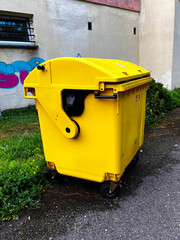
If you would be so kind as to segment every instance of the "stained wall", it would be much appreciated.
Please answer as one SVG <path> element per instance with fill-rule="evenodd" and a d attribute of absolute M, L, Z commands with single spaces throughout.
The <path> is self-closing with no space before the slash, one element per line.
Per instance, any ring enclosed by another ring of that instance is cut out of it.
<path fill-rule="evenodd" d="M 33 100 L 28 100 L 23 98 L 23 82 L 28 73 L 41 62 L 50 59 L 60 57 L 91 57 L 117 59 L 121 59 L 133 62 L 139 64 L 139 12 L 135 10 L 131 11 L 121 8 L 107 6 L 85 1 L 73 0 L 43 0 L 39 1 L 35 0 L 26 0 L 26 5 L 23 0 L 14 0 L 12 1 L 0 0 L 0 14 L 23 16 L 32 17 L 36 43 L 39 47 L 36 49 L 16 48 L 0 47 L 0 107 L 1 111 L 7 109 L 22 107 L 35 103 Z M 91 30 L 87 28 L 91 23 Z M 130 4 L 125 6 L 132 7 Z M 139 6 L 136 3 L 134 7 Z"/>

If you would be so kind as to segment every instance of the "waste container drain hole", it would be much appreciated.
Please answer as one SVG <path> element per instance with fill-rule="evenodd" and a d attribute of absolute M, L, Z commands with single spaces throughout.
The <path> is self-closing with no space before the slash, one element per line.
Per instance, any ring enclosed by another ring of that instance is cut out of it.
<path fill-rule="evenodd" d="M 70 128 L 66 128 L 66 132 L 69 133 L 71 132 Z"/>

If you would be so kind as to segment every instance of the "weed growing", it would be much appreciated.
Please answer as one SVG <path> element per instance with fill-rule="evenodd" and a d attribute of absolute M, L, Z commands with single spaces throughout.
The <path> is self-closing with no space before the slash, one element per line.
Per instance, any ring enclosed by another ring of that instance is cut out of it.
<path fill-rule="evenodd" d="M 16 135 L 9 137 L 11 138 L 4 139 L 4 138 L 0 140 L 0 161 L 1 159 L 4 161 L 9 161 L 17 159 L 26 159 L 29 157 L 34 155 L 37 145 L 39 148 L 40 154 L 43 154 L 43 149 L 42 144 L 41 137 L 40 133 L 35 133 L 33 134 Z"/>
<path fill-rule="evenodd" d="M 38 127 L 28 132 L 26 128 L 23 132 L 22 124 L 23 126 L 26 121 L 28 126 L 37 121 L 37 113 L 33 110 L 36 108 L 32 107 L 30 108 L 3 112 L 3 117 L 0 121 L 0 126 L 6 125 L 6 129 L 3 136 L 0 137 L 0 220 L 18 219 L 18 212 L 24 208 L 35 208 L 39 206 L 40 197 L 44 188 L 49 187 L 49 182 L 46 181 L 45 175 L 48 170 L 44 156 L 40 132 Z M 15 131 L 9 132 L 14 128 L 19 130 L 20 127 L 22 135 L 17 135 Z"/>
<path fill-rule="evenodd" d="M 47 187 L 49 184 L 45 179 L 45 174 L 47 171 L 47 167 L 45 163 L 44 156 L 39 154 L 39 150 L 37 147 L 34 152 L 36 152 L 34 156 L 29 157 L 28 159 L 22 159 L 9 161 L 7 160 L 2 162 L 0 169 L 0 207 L 1 205 L 0 212 L 0 220 L 10 220 L 11 218 L 18 219 L 18 214 L 17 216 L 18 211 L 24 208 L 35 208 L 39 206 L 39 202 L 40 198 L 43 188 Z"/>

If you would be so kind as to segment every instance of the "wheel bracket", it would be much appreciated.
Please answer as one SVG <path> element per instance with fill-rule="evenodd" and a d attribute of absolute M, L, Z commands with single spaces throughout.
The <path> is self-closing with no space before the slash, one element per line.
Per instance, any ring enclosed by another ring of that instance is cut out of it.
<path fill-rule="evenodd" d="M 118 187 L 119 183 L 120 182 L 110 182 L 109 193 L 111 193 Z"/>

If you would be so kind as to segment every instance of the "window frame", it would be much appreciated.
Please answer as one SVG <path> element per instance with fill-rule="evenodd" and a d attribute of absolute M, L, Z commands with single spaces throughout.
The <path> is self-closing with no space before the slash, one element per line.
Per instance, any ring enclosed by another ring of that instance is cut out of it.
<path fill-rule="evenodd" d="M 19 16 L 15 14 L 5 14 L 0 12 L 0 19 L 9 20 L 10 22 L 21 21 L 25 23 L 26 23 L 27 27 L 27 33 L 28 35 L 26 36 L 30 39 L 28 41 L 21 39 L 23 40 L 4 40 L 0 39 L 0 47 L 15 47 L 32 48 L 38 48 L 38 45 L 36 44 L 34 32 L 32 17 L 28 16 L 22 16 L 24 15 Z M 14 32 L 15 34 L 19 34 L 15 32 Z M 17 27 L 15 24 L 14 27 Z M 25 34 L 24 36 L 21 37 L 25 37 Z M 25 28 L 26 28 L 26 27 L 22 26 Z M 10 31 L 9 34 L 11 34 Z M 11 33 L 13 34 L 13 32 Z M 13 29 L 13 26 L 12 27 Z"/>

